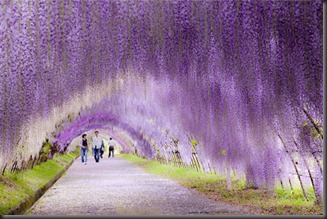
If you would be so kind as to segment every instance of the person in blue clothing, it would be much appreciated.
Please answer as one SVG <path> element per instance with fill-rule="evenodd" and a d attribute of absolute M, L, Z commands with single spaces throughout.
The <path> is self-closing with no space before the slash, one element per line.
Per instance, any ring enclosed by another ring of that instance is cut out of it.
<path fill-rule="evenodd" d="M 85 165 L 87 164 L 87 160 L 88 156 L 87 157 L 88 151 L 88 145 L 86 137 L 88 135 L 84 134 L 82 135 L 82 139 L 80 143 L 81 149 L 81 159 L 82 163 L 86 164 Z"/>
<path fill-rule="evenodd" d="M 94 149 L 94 154 L 95 162 L 98 163 L 99 163 L 100 156 L 100 152 L 102 140 L 99 136 L 99 131 L 95 131 L 95 136 L 93 137 L 93 141 L 92 145 Z"/>

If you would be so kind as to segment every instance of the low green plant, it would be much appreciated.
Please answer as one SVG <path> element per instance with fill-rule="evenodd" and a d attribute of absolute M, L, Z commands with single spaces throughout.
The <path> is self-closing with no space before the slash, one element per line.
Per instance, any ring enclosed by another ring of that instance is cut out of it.
<path fill-rule="evenodd" d="M 168 164 L 161 164 L 154 160 L 148 160 L 129 154 L 120 154 L 119 156 L 127 160 L 144 168 L 147 172 L 175 180 L 185 187 L 193 188 L 202 193 L 206 194 L 209 198 L 237 205 L 243 205 L 256 212 L 261 212 L 257 214 L 270 215 L 323 215 L 323 207 L 314 204 L 315 198 L 313 188 L 307 188 L 307 194 L 309 201 L 304 199 L 301 188 L 294 188 L 294 190 L 284 189 L 277 187 L 275 192 L 267 192 L 266 190 L 248 187 L 245 179 L 232 179 L 232 188 L 227 190 L 226 180 L 224 176 L 220 176 L 216 174 L 207 174 L 188 167 L 178 167 Z"/>
<path fill-rule="evenodd" d="M 77 151 L 75 151 L 69 154 L 56 154 L 53 158 L 46 161 L 47 162 L 42 162 L 30 169 L 14 173 L 9 171 L 2 176 L 0 176 L 0 215 L 8 214 L 9 211 L 17 206 L 31 195 L 33 196 L 36 191 L 41 188 L 58 174 L 72 161 L 79 155 Z"/>

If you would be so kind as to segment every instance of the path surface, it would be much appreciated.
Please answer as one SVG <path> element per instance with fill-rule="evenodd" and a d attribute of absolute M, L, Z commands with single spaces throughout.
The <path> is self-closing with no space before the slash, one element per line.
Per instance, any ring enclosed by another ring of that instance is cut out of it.
<path fill-rule="evenodd" d="M 222 203 L 218 203 L 195 191 L 181 186 L 175 181 L 146 173 L 143 169 L 124 160 L 118 157 L 112 158 L 103 157 L 97 165 L 91 156 L 87 165 L 82 164 L 79 157 L 59 180 L 26 212 L 30 215 L 58 215 L 62 216 L 69 215 L 126 216 L 173 216 L 202 215 L 240 215 L 245 213 L 239 208 Z"/>

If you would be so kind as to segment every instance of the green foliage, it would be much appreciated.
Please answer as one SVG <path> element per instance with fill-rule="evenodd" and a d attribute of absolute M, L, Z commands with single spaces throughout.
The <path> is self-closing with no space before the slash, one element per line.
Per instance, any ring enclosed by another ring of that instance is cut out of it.
<path fill-rule="evenodd" d="M 0 176 L 0 215 L 3 215 L 7 213 L 10 208 L 17 205 L 23 200 L 28 197 L 29 194 L 22 188 L 18 186 L 13 183 L 8 179 L 2 176 Z"/>
<path fill-rule="evenodd" d="M 148 160 L 140 158 L 134 155 L 126 154 L 119 154 L 119 156 L 144 168 L 147 172 L 165 177 L 178 181 L 181 185 L 198 190 L 200 192 L 205 194 L 211 199 L 223 201 L 233 204 L 240 205 L 245 205 L 254 211 L 259 211 L 263 214 L 282 215 L 293 215 L 291 214 L 302 215 L 309 214 L 313 215 L 322 214 L 323 210 L 322 206 L 318 206 L 314 204 L 315 198 L 313 188 L 308 188 L 306 191 L 310 201 L 306 201 L 303 197 L 303 194 L 300 188 L 294 188 L 294 190 L 284 190 L 279 187 L 276 187 L 276 193 L 269 193 L 265 190 L 248 187 L 245 179 L 236 179 L 232 178 L 232 189 L 227 189 L 226 180 L 225 176 L 221 176 L 214 174 L 207 174 L 202 172 L 198 172 L 192 168 L 178 167 L 172 165 L 162 164 L 154 160 Z"/>
<path fill-rule="evenodd" d="M 313 119 L 314 124 L 313 126 L 311 122 L 309 126 L 309 122 L 305 122 L 302 124 L 303 130 L 305 134 L 310 134 L 311 136 L 312 137 L 316 139 L 317 138 L 323 138 L 323 130 L 321 125 L 318 121 L 314 119 L 314 121 Z"/>
<path fill-rule="evenodd" d="M 67 120 L 67 121 L 71 122 L 73 117 L 74 117 L 74 113 L 70 113 L 69 115 L 68 113 Z"/>
<path fill-rule="evenodd" d="M 227 154 L 226 150 L 222 149 L 224 150 L 220 150 L 217 154 L 218 157 L 222 156 L 226 156 Z"/>
<path fill-rule="evenodd" d="M 46 161 L 48 159 L 49 155 L 51 152 L 51 148 L 53 145 L 47 141 L 45 142 L 43 142 L 43 144 L 41 148 L 40 153 L 39 155 L 42 161 Z"/>
<path fill-rule="evenodd" d="M 303 195 L 303 192 L 301 188 L 294 188 L 294 190 L 288 189 L 283 189 L 279 187 L 278 186 L 275 191 L 278 198 L 287 200 L 300 201 L 305 201 L 305 199 Z M 306 193 L 309 200 L 311 201 L 315 201 L 315 196 L 313 188 L 314 187 L 310 187 L 306 189 Z"/>
<path fill-rule="evenodd" d="M 192 146 L 192 153 L 196 153 L 195 147 L 196 148 L 198 143 L 196 139 L 192 139 L 190 142 Z"/>
<path fill-rule="evenodd" d="M 321 133 L 322 133 L 324 132 L 320 129 L 322 128 L 319 128 L 320 134 L 315 127 L 311 127 L 310 130 L 310 132 L 313 138 L 322 138 L 323 137 Z"/>
<path fill-rule="evenodd" d="M 226 156 L 226 150 L 221 150 L 220 153 L 221 154 L 225 156 Z"/>
<path fill-rule="evenodd" d="M 12 209 L 31 195 L 33 195 L 37 190 L 41 188 L 63 170 L 65 166 L 66 166 L 80 154 L 75 151 L 69 154 L 62 154 L 64 155 L 56 154 L 54 157 L 54 159 L 48 160 L 37 165 L 32 169 L 30 169 L 16 173 L 10 172 L 5 172 L 5 176 L 0 176 L 0 214 L 3 215 L 8 213 L 10 209 Z"/>
<path fill-rule="evenodd" d="M 197 145 L 197 140 L 196 139 L 192 139 L 191 141 L 191 145 L 194 147 L 198 146 Z"/>
<path fill-rule="evenodd" d="M 42 145 L 41 151 L 42 153 L 47 154 L 51 152 L 51 150 L 52 144 L 48 142 L 44 142 L 43 147 Z"/>

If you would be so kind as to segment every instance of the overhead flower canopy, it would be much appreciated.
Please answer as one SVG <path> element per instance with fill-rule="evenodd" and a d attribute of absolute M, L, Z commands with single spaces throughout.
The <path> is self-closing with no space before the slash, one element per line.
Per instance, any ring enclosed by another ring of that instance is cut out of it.
<path fill-rule="evenodd" d="M 321 179 L 323 112 L 323 11 L 322 1 L 177 1 L 54 0 L 2 0 L 0 6 L 0 167 L 17 160 L 21 161 L 38 154 L 43 142 L 47 137 L 63 151 L 71 141 L 85 131 L 100 128 L 110 131 L 115 126 L 137 140 L 136 146 L 142 155 L 147 157 L 166 156 L 169 151 L 178 150 L 184 162 L 191 162 L 192 146 L 196 150 L 205 168 L 214 168 L 225 172 L 225 165 L 246 176 L 248 180 L 259 186 L 274 184 L 277 176 L 285 179 L 290 171 L 295 171 L 288 157 L 290 151 L 296 151 L 306 159 L 314 160 L 310 166 Z"/>

